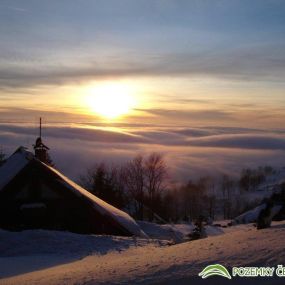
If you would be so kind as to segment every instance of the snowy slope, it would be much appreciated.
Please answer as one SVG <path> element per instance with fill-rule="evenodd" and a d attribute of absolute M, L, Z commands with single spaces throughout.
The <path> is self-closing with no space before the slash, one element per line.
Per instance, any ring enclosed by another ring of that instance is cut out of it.
<path fill-rule="evenodd" d="M 193 230 L 196 227 L 192 224 L 187 223 L 181 224 L 168 224 L 162 225 L 143 221 L 139 221 L 137 222 L 145 233 L 151 238 L 156 239 L 167 240 L 171 240 L 177 243 L 184 242 L 187 237 Z M 223 234 L 224 233 L 222 229 L 223 228 L 212 226 L 205 226 L 205 229 L 207 236 L 211 236 Z"/>
<path fill-rule="evenodd" d="M 52 284 L 169 284 L 284 284 L 284 279 L 265 280 L 267 283 L 257 279 L 234 279 L 230 281 L 217 277 L 216 282 L 212 279 L 202 280 L 196 275 L 207 265 L 219 262 L 227 267 L 252 265 L 261 266 L 275 266 L 279 264 L 284 264 L 285 256 L 285 222 L 275 222 L 271 228 L 257 231 L 252 225 L 240 225 L 225 229 L 225 234 L 171 246 L 160 246 L 156 243 L 127 238 L 115 240 L 111 237 L 84 236 L 52 232 L 45 235 L 43 231 L 38 232 L 6 233 L 0 232 L 0 249 L 4 247 L 4 251 L 0 250 L 0 274 L 5 277 L 7 269 L 6 263 L 14 266 L 15 276 L 1 279 L 1 284 Z M 51 255 L 57 257 L 57 261 L 51 258 L 50 264 L 37 269 L 32 266 L 40 260 L 47 260 Z M 22 266 L 26 264 L 25 273 L 17 272 L 17 268 Z M 85 253 L 76 257 L 76 254 L 84 252 L 86 238 L 91 240 L 86 245 Z M 6 249 L 8 240 L 13 244 Z M 37 247 L 42 241 L 42 246 Z M 62 256 L 66 259 L 61 261 Z M 58 247 L 55 243 L 59 243 Z"/>
<path fill-rule="evenodd" d="M 137 222 L 142 229 L 150 238 L 159 239 L 172 240 L 178 243 L 179 242 L 183 241 L 184 236 L 188 234 L 193 230 L 194 226 L 191 224 L 185 224 L 173 225 L 169 224 L 163 225 L 143 221 L 139 221 Z"/>
<path fill-rule="evenodd" d="M 146 245 L 151 243 L 155 246 L 167 243 L 162 241 L 123 237 L 107 236 L 84 235 L 60 231 L 34 230 L 27 230 L 19 233 L 0 230 L 0 278 L 6 277 L 12 275 L 19 274 L 64 263 L 72 262 L 83 258 L 89 255 L 104 255 L 113 251 L 120 252 L 129 248 Z"/>

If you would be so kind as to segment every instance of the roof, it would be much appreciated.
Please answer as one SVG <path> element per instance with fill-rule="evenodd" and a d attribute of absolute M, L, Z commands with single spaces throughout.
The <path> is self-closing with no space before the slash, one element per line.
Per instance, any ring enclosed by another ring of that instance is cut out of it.
<path fill-rule="evenodd" d="M 23 147 L 19 147 L 6 161 L 0 168 L 0 191 L 25 167 L 29 162 L 31 160 L 34 158 L 34 155 L 25 148 Z"/>
<path fill-rule="evenodd" d="M 79 196 L 83 196 L 92 202 L 94 208 L 103 215 L 108 215 L 115 219 L 119 223 L 130 232 L 137 236 L 147 237 L 144 232 L 143 232 L 134 220 L 134 219 L 129 216 L 126 212 L 122 211 L 99 198 L 86 190 L 68 178 L 52 167 L 48 166 L 41 162 L 43 164 L 51 170 L 55 174 L 58 176 L 59 181 L 69 188 L 72 191 Z"/>
<path fill-rule="evenodd" d="M 41 162 L 30 152 L 24 147 L 20 147 L 15 153 L 10 156 L 4 164 L 0 168 L 0 191 L 32 160 L 36 160 L 44 166 L 48 170 L 52 172 L 56 178 L 62 185 L 70 190 L 80 197 L 83 197 L 91 202 L 93 206 L 101 215 L 110 217 L 117 221 L 120 225 L 126 229 L 131 233 L 136 236 L 147 237 L 145 233 L 141 229 L 132 217 L 131 217 L 126 213 L 107 203 L 86 190 L 65 176 L 56 169 Z"/>

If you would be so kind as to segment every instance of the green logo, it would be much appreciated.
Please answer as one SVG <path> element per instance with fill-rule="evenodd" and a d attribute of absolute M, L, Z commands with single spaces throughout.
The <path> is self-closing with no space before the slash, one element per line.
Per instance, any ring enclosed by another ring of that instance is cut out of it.
<path fill-rule="evenodd" d="M 219 264 L 213 264 L 215 265 L 210 265 L 205 268 L 204 269 L 203 271 L 199 273 L 199 277 L 200 276 L 204 279 L 205 279 L 211 276 L 221 276 L 230 279 L 232 278 L 227 269 L 223 266 Z"/>

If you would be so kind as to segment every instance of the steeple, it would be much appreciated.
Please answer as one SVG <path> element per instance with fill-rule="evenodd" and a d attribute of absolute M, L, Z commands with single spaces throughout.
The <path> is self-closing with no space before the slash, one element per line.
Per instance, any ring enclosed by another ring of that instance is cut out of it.
<path fill-rule="evenodd" d="M 41 161 L 46 164 L 52 165 L 52 162 L 48 153 L 49 148 L 42 142 L 42 118 L 40 118 L 39 135 L 39 136 L 36 140 L 36 141 L 35 145 L 33 145 L 35 152 L 35 157 Z"/>
<path fill-rule="evenodd" d="M 40 126 L 39 137 L 41 138 L 42 124 L 42 118 L 40 116 Z"/>

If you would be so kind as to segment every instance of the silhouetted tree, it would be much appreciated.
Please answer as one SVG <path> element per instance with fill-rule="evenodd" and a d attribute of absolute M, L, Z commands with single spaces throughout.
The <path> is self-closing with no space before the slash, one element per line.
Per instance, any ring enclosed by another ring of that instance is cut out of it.
<path fill-rule="evenodd" d="M 158 153 L 153 153 L 144 159 L 143 167 L 144 169 L 145 184 L 145 188 L 147 193 L 147 202 L 150 209 L 154 212 L 157 204 L 161 197 L 160 196 L 161 192 L 166 188 L 167 169 L 165 161 L 162 155 Z M 153 219 L 153 215 L 151 213 L 150 219 Z"/>
<path fill-rule="evenodd" d="M 109 168 L 103 163 L 101 163 L 92 168 L 88 170 L 86 175 L 80 177 L 79 183 L 86 189 L 95 195 L 107 202 L 119 208 L 122 208 L 126 206 L 126 196 L 124 192 L 124 187 L 122 181 L 122 176 L 120 168 L 114 166 Z"/>
<path fill-rule="evenodd" d="M 208 215 L 212 220 L 215 218 L 216 210 L 217 199 L 216 198 L 216 182 L 214 178 L 210 176 L 208 176 L 206 182 L 208 192 L 207 195 L 206 199 L 207 203 Z"/>
<path fill-rule="evenodd" d="M 113 205 L 119 208 L 127 208 L 134 217 L 141 220 L 148 218 L 162 221 L 165 220 L 175 222 L 182 219 L 189 221 L 193 221 L 201 216 L 215 218 L 219 213 L 226 219 L 232 218 L 245 211 L 255 206 L 254 202 L 250 204 L 246 199 L 247 196 L 239 191 L 252 191 L 258 188 L 260 184 L 264 182 L 267 176 L 274 174 L 274 169 L 268 166 L 251 169 L 243 169 L 239 178 L 236 182 L 231 176 L 225 174 L 220 177 L 203 176 L 197 180 L 189 180 L 188 183 L 172 187 L 167 184 L 168 173 L 166 163 L 162 155 L 158 153 L 152 153 L 148 155 L 138 155 L 128 162 L 120 166 L 107 166 L 103 163 L 99 164 L 88 170 L 86 174 L 80 180 L 80 184 L 92 193 Z M 5 157 L 0 155 L 0 162 L 2 156 L 2 162 Z M 162 219 L 160 219 L 154 214 L 158 214 Z"/>
<path fill-rule="evenodd" d="M 216 208 L 216 196 L 214 195 L 208 195 L 204 197 L 207 211 L 207 216 L 211 217 L 211 219 L 214 219 L 215 218 Z"/>
<path fill-rule="evenodd" d="M 137 155 L 134 159 L 127 163 L 124 168 L 124 180 L 129 194 L 132 198 L 135 209 L 135 215 L 138 219 L 143 220 L 143 210 L 145 197 L 144 193 L 145 183 L 145 174 L 142 155 Z"/>
<path fill-rule="evenodd" d="M 241 189 L 245 191 L 249 191 L 250 189 L 250 183 L 251 169 L 246 168 L 248 169 L 243 169 L 241 173 L 241 175 L 239 181 L 239 185 Z"/>
<path fill-rule="evenodd" d="M 150 220 L 153 219 L 153 213 L 158 213 L 162 198 L 161 193 L 165 188 L 166 184 L 165 183 L 167 175 L 167 167 L 162 155 L 157 153 L 153 153 L 147 156 L 138 155 L 124 166 L 124 179 L 126 188 L 133 201 L 135 209 L 135 216 L 139 219 L 144 219 L 144 209 L 147 209 L 148 214 Z"/>
<path fill-rule="evenodd" d="M 234 181 L 226 174 L 225 173 L 222 177 L 221 182 L 221 187 L 223 198 L 223 214 L 225 219 L 230 218 L 231 218 L 232 206 L 232 199 L 233 193 Z"/>
<path fill-rule="evenodd" d="M 2 148 L 0 148 L 0 167 L 3 163 L 4 164 L 6 156 L 5 153 L 4 153 Z"/>
<path fill-rule="evenodd" d="M 182 203 L 183 210 L 184 214 L 184 220 L 189 220 L 189 219 L 193 220 L 198 218 L 201 215 L 205 215 L 206 213 L 205 192 L 205 188 L 202 180 L 201 180 L 196 183 L 190 180 L 186 185 L 182 186 L 180 192 Z"/>
<path fill-rule="evenodd" d="M 241 189 L 247 191 L 254 191 L 266 180 L 266 176 L 270 175 L 274 173 L 274 169 L 273 168 L 269 166 L 264 166 L 266 167 L 259 167 L 256 169 L 244 169 L 242 170 L 240 178 L 239 183 Z"/>
<path fill-rule="evenodd" d="M 176 222 L 179 218 L 179 202 L 177 198 L 179 197 L 177 194 L 177 190 L 171 190 L 166 190 L 160 198 L 160 202 L 157 206 L 156 210 L 159 215 L 160 216 L 165 220 L 171 222 Z"/>

